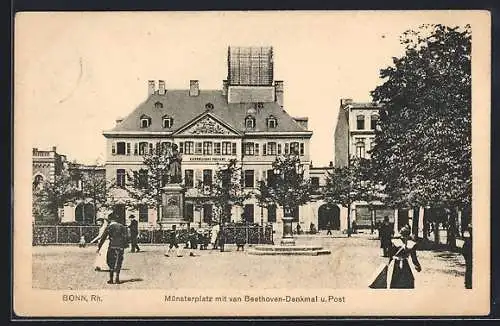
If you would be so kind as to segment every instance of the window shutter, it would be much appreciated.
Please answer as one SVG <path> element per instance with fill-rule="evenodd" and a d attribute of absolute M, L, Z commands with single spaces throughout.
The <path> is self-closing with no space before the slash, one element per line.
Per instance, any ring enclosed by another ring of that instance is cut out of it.
<path fill-rule="evenodd" d="M 134 146 L 134 155 L 138 155 L 138 143 L 135 143 Z"/>
<path fill-rule="evenodd" d="M 280 155 L 281 155 L 282 146 L 279 142 L 277 145 L 277 154 Z"/>
<path fill-rule="evenodd" d="M 304 143 L 300 143 L 300 155 L 303 156 L 304 154 Z"/>
<path fill-rule="evenodd" d="M 232 143 L 232 155 L 237 155 L 237 145 L 236 143 Z"/>
<path fill-rule="evenodd" d="M 149 154 L 153 154 L 154 153 L 153 148 L 153 143 L 149 143 Z"/>
<path fill-rule="evenodd" d="M 128 142 L 126 144 L 126 154 L 129 155 L 130 155 L 131 151 L 131 144 L 132 143 Z"/>
<path fill-rule="evenodd" d="M 116 153 L 116 144 L 114 141 L 112 144 L 112 155 L 115 155 Z"/>
<path fill-rule="evenodd" d="M 285 143 L 285 149 L 284 154 L 286 154 L 284 155 L 289 154 L 289 143 Z"/>
<path fill-rule="evenodd" d="M 263 144 L 263 154 L 264 156 L 267 155 L 266 150 L 266 144 Z"/>
<path fill-rule="evenodd" d="M 182 153 L 180 154 L 184 153 L 184 142 L 180 142 L 179 145 L 179 153 Z"/>
<path fill-rule="evenodd" d="M 261 155 L 259 153 L 259 143 L 255 143 L 254 147 L 255 145 L 255 155 L 257 156 Z"/>

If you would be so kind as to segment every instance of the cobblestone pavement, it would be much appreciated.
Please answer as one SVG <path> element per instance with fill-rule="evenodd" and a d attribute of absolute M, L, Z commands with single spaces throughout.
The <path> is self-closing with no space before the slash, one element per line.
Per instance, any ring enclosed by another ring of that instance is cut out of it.
<path fill-rule="evenodd" d="M 254 256 L 241 251 L 237 252 L 235 246 L 226 246 L 227 252 L 222 253 L 216 250 L 194 250 L 196 257 L 189 257 L 189 251 L 185 250 L 183 257 L 163 257 L 165 246 L 142 245 L 140 253 L 126 253 L 121 278 L 125 283 L 118 285 L 107 285 L 106 281 L 108 276 L 106 272 L 95 272 L 93 268 L 96 246 L 81 248 L 75 246 L 33 246 L 33 288 L 52 289 L 95 289 L 110 288 L 133 289 L 225 288 L 244 289 L 323 288 L 366 289 L 376 268 L 387 260 L 380 256 L 379 242 L 373 235 L 353 235 L 351 239 L 339 234 L 331 238 L 324 235 L 298 237 L 297 243 L 309 243 L 320 244 L 331 251 L 331 255 L 313 256 Z M 438 288 L 445 287 L 462 288 L 465 268 L 463 257 L 459 254 L 446 251 L 419 251 L 418 256 L 423 269 L 416 277 L 416 288 Z"/>

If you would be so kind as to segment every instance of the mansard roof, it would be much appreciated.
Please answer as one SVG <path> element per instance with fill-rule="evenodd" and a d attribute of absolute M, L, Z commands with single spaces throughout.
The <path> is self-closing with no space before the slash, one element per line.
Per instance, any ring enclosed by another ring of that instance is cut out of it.
<path fill-rule="evenodd" d="M 227 98 L 220 90 L 200 90 L 198 96 L 189 96 L 189 90 L 167 90 L 165 96 L 157 93 L 151 95 L 109 132 L 157 132 L 166 131 L 162 124 L 162 118 L 166 115 L 174 119 L 174 124 L 170 130 L 174 133 L 208 111 L 213 116 L 224 122 L 229 126 L 242 133 L 248 132 L 308 132 L 300 125 L 285 111 L 275 102 L 265 102 L 260 105 L 256 103 L 228 103 Z M 256 118 L 255 128 L 245 129 L 245 119 L 249 114 Z M 145 115 L 151 118 L 151 124 L 145 128 L 141 128 L 140 117 Z M 273 115 L 278 121 L 276 128 L 268 128 L 267 119 Z M 163 108 L 154 108 L 157 102 L 163 103 Z M 213 104 L 213 108 L 208 104 L 209 103 Z"/>

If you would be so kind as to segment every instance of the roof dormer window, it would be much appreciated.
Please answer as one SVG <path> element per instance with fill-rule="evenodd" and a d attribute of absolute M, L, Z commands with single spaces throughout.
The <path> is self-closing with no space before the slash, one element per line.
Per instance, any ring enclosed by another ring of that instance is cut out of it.
<path fill-rule="evenodd" d="M 256 128 L 255 127 L 255 119 L 254 117 L 249 115 L 245 119 L 245 128 L 250 129 Z"/>
<path fill-rule="evenodd" d="M 270 116 L 267 120 L 267 124 L 268 128 L 276 128 L 277 126 L 277 120 L 274 116 Z"/>
<path fill-rule="evenodd" d="M 146 115 L 142 115 L 140 119 L 140 124 L 141 128 L 148 128 L 151 124 L 151 119 L 150 117 Z"/>
<path fill-rule="evenodd" d="M 159 102 L 155 102 L 154 107 L 157 109 L 163 108 L 163 103 L 162 103 L 158 101 Z"/>
<path fill-rule="evenodd" d="M 173 122 L 173 118 L 168 116 L 163 116 L 162 121 L 163 128 L 172 128 Z"/>

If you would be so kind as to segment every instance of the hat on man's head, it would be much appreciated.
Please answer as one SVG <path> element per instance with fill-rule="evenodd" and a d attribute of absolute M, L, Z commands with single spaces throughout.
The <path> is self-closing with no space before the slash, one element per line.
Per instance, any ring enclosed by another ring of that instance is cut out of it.
<path fill-rule="evenodd" d="M 128 217 L 131 219 L 135 219 L 135 214 L 134 216 L 133 214 Z"/>

